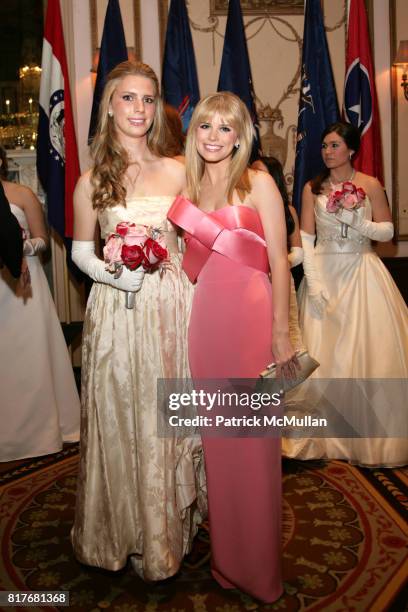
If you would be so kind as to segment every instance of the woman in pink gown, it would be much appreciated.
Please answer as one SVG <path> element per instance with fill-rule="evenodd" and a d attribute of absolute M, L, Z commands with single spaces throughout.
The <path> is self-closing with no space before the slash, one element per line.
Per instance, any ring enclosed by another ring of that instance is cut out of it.
<path fill-rule="evenodd" d="M 287 258 L 285 221 L 280 194 L 272 178 L 265 173 L 248 170 L 247 165 L 253 138 L 253 129 L 249 113 L 240 99 L 229 93 L 217 93 L 204 98 L 197 107 L 191 120 L 186 146 L 186 162 L 189 200 L 180 195 L 169 211 L 169 218 L 189 233 L 183 267 L 196 286 L 189 329 L 189 361 L 193 379 L 257 378 L 266 365 L 275 360 L 289 376 L 296 363 L 288 332 L 289 275 Z M 269 437 L 243 437 L 207 436 L 203 440 L 207 478 L 213 577 L 225 588 L 238 588 L 265 602 L 274 602 L 282 593 L 281 566 L 281 462 L 280 439 Z"/>

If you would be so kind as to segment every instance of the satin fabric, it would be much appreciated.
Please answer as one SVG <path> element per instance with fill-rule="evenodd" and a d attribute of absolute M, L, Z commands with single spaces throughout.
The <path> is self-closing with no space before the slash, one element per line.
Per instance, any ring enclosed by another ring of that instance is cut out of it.
<path fill-rule="evenodd" d="M 290 339 L 292 346 L 295 350 L 304 350 L 304 344 L 301 333 L 299 325 L 299 316 L 296 291 L 294 280 L 291 274 L 290 281 L 289 311 L 289 333 Z"/>
<path fill-rule="evenodd" d="M 183 557 L 190 549 L 193 538 L 205 512 L 205 478 L 200 438 L 182 439 L 158 437 L 156 385 L 157 378 L 184 378 L 189 376 L 187 353 L 187 328 L 193 289 L 181 269 L 181 254 L 174 252 L 178 242 L 175 229 L 165 218 L 173 197 L 162 196 L 128 199 L 126 207 L 117 206 L 106 210 L 98 215 L 103 237 L 113 233 L 118 222 L 126 221 L 149 225 L 161 229 L 172 252 L 171 265 L 162 276 L 157 272 L 146 274 L 132 310 L 125 309 L 125 293 L 108 285 L 94 283 L 88 302 L 83 333 L 81 455 L 76 511 L 72 539 L 75 554 L 81 562 L 111 570 L 118 570 L 125 565 L 129 556 L 136 572 L 146 580 L 162 580 L 178 572 Z"/>
<path fill-rule="evenodd" d="M 341 238 L 341 227 L 334 215 L 326 211 L 327 196 L 321 195 L 316 198 L 315 210 L 317 241 L 315 249 L 315 259 L 317 270 L 330 299 L 322 319 L 316 316 L 311 306 L 304 278 L 298 292 L 301 330 L 305 344 L 311 355 L 322 364 L 311 377 L 317 379 L 342 378 L 379 379 L 395 378 L 404 379 L 408 378 L 408 310 L 390 274 L 372 249 L 371 241 L 352 228 L 348 227 L 348 238 Z M 372 466 L 400 466 L 408 463 L 408 441 L 403 438 L 387 438 L 353 439 L 343 438 L 283 440 L 283 451 L 286 456 L 302 459 L 326 458 L 335 459 L 345 459 L 358 464 Z M 308 397 L 308 385 L 306 381 L 291 398 L 291 402 L 297 403 L 298 410 L 313 408 Z M 401 397 L 387 418 L 391 432 L 393 419 L 401 417 L 401 411 L 406 411 L 406 399 Z M 382 416 L 382 402 L 372 398 L 372 414 L 362 414 L 360 418 L 369 420 L 374 414 Z M 372 220 L 371 202 L 366 198 L 364 205 L 356 212 L 359 216 Z"/>
<path fill-rule="evenodd" d="M 248 265 L 266 273 L 269 271 L 269 266 L 265 240 L 255 233 L 247 230 L 245 225 L 249 224 L 253 209 L 247 206 L 241 206 L 233 207 L 230 216 L 230 221 L 228 225 L 224 225 L 215 218 L 204 213 L 183 196 L 178 196 L 173 203 L 168 213 L 168 218 L 173 221 L 190 234 L 186 241 L 191 243 L 185 254 L 183 260 L 183 268 L 191 281 L 195 282 L 202 268 L 212 252 L 224 255 L 243 265 Z"/>
<path fill-rule="evenodd" d="M 224 378 L 256 378 L 272 359 L 271 348 L 272 318 L 272 287 L 267 273 L 259 270 L 266 253 L 262 257 L 248 249 L 245 255 L 250 266 L 237 261 L 241 250 L 236 248 L 236 240 L 251 232 L 251 241 L 265 244 L 260 218 L 255 210 L 245 206 L 227 206 L 207 215 L 189 203 L 184 208 L 181 220 L 173 208 L 171 216 L 174 222 L 182 225 L 194 234 L 188 241 L 185 262 L 202 261 L 202 267 L 193 269 L 198 273 L 189 329 L 189 359 L 193 379 Z M 279 439 L 257 438 L 204 437 L 203 442 L 207 479 L 211 549 L 212 553 L 211 566 L 214 578 L 225 588 L 238 588 L 265 602 L 275 601 L 282 594 L 281 563 L 281 455 Z M 222 254 L 210 248 L 204 258 L 202 248 L 196 245 L 211 244 L 205 229 L 212 226 L 225 228 L 224 234 L 227 245 L 228 236 L 233 235 L 230 259 L 226 245 Z M 206 216 L 208 222 L 200 224 L 200 218 Z M 199 226 L 193 225 L 198 218 Z"/>
<path fill-rule="evenodd" d="M 79 440 L 80 405 L 71 363 L 64 338 L 46 278 L 38 256 L 27 257 L 31 280 L 31 288 L 23 293 L 17 282 L 4 267 L 0 272 L 0 327 L 1 331 L 0 352 L 1 425 L 0 430 L 0 461 L 8 461 L 58 452 L 62 449 L 63 441 L 72 442 Z M 23 210 L 11 203 L 11 210 L 29 238 L 28 224 Z"/>

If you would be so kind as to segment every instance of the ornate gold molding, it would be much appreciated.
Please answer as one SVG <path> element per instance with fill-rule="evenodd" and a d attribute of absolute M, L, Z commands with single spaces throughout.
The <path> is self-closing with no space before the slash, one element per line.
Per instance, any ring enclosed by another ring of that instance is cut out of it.
<path fill-rule="evenodd" d="M 91 34 L 92 56 L 92 62 L 94 62 L 95 57 L 98 46 L 97 20 L 97 13 L 96 0 L 90 0 L 90 20 Z M 91 67 L 94 68 L 94 66 Z"/>
<path fill-rule="evenodd" d="M 164 52 L 164 48 L 166 32 L 167 26 L 168 8 L 168 0 L 157 0 L 158 4 L 159 27 L 160 43 L 160 57 L 162 61 Z"/>
<path fill-rule="evenodd" d="M 134 25 L 134 51 L 135 59 L 140 60 L 142 59 L 141 36 L 141 23 L 140 4 L 140 0 L 133 0 Z"/>
<path fill-rule="evenodd" d="M 332 32 L 341 27 L 344 26 L 345 30 L 345 34 L 346 33 L 347 13 L 347 0 L 344 0 L 343 7 L 343 14 L 342 16 L 337 23 L 333 26 L 329 26 L 325 25 L 325 31 L 328 32 Z"/>
<path fill-rule="evenodd" d="M 392 199 L 393 201 L 392 212 L 394 227 L 394 236 L 397 241 L 404 241 L 408 240 L 408 234 L 399 234 L 400 220 L 400 200 L 399 177 L 399 162 L 398 117 L 399 84 L 398 82 L 397 69 L 391 65 L 397 50 L 397 27 L 396 0 L 390 0 L 390 4 L 389 8 L 390 14 L 390 55 L 391 87 L 392 120 L 391 131 L 392 149 L 391 153 L 392 175 Z"/>
<path fill-rule="evenodd" d="M 242 13 L 245 15 L 286 14 L 303 14 L 304 10 L 304 0 L 240 0 L 241 2 Z M 210 0 L 210 12 L 211 16 L 222 15 L 227 15 L 228 11 L 228 0 Z"/>

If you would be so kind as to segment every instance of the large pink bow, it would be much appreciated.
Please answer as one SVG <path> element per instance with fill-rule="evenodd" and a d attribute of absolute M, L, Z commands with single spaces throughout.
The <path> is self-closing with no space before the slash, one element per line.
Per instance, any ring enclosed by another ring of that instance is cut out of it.
<path fill-rule="evenodd" d="M 183 196 L 178 196 L 173 203 L 168 212 L 167 216 L 169 220 L 190 234 L 187 245 L 187 249 L 183 259 L 183 268 L 191 281 L 195 282 L 202 268 L 213 250 L 237 262 L 257 269 L 265 273 L 270 272 L 265 240 L 253 232 L 246 229 L 244 225 L 250 225 L 249 215 L 254 213 L 248 206 L 233 206 L 237 228 L 231 229 L 226 228 L 220 221 L 209 214 L 205 213 Z"/>

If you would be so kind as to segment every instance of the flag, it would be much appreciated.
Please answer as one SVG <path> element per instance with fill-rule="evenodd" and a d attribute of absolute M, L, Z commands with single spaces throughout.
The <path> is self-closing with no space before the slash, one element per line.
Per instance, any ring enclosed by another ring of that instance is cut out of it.
<path fill-rule="evenodd" d="M 39 118 L 37 148 L 37 170 L 40 181 L 47 196 L 48 220 L 62 238 L 73 238 L 73 193 L 80 172 L 69 85 L 69 81 L 60 10 L 59 0 L 48 0 L 42 55 L 42 69 L 39 100 Z"/>
<path fill-rule="evenodd" d="M 184 132 L 187 129 L 194 109 L 200 98 L 194 51 L 185 0 L 171 0 L 168 18 L 162 74 L 162 88 L 165 101 L 178 110 L 183 124 Z"/>
<path fill-rule="evenodd" d="M 353 159 L 353 168 L 378 178 L 383 185 L 383 173 L 381 141 L 378 106 L 372 57 L 364 0 L 350 0 L 348 24 L 348 31 L 346 55 L 346 70 L 343 107 L 345 119 L 359 129 L 361 134 L 361 144 L 359 152 Z"/>
<path fill-rule="evenodd" d="M 293 204 L 300 212 L 302 192 L 305 183 L 320 173 L 324 167 L 321 155 L 321 134 L 328 125 L 339 120 L 339 110 L 327 42 L 325 32 L 320 0 L 306 0 L 304 23 L 301 81 L 298 117 L 293 197 Z"/>
<path fill-rule="evenodd" d="M 95 85 L 89 130 L 88 141 L 91 141 L 96 131 L 98 117 L 99 107 L 108 73 L 118 64 L 124 61 L 128 60 L 128 56 L 125 37 L 119 4 L 118 0 L 109 0 L 105 17 L 100 50 L 96 81 Z"/>
<path fill-rule="evenodd" d="M 256 135 L 254 145 L 254 149 L 260 149 L 260 141 L 251 72 L 242 14 L 240 0 L 229 0 L 228 13 L 219 79 L 217 89 L 217 91 L 229 91 L 235 93 L 246 105 L 250 113 L 254 126 Z"/>

